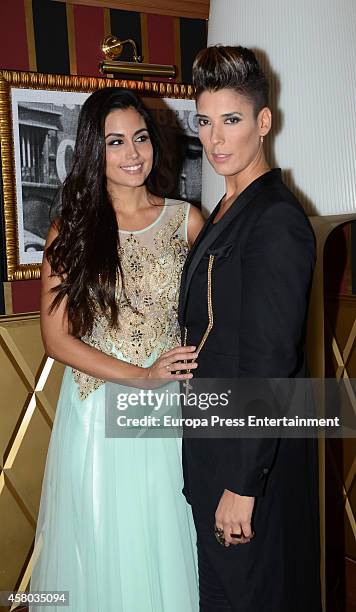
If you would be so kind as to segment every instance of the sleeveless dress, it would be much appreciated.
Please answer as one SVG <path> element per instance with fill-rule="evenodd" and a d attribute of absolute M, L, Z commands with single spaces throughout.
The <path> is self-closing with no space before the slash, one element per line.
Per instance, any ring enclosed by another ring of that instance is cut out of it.
<path fill-rule="evenodd" d="M 196 535 L 190 508 L 182 495 L 181 442 L 180 438 L 105 438 L 105 386 L 103 382 L 66 366 L 47 457 L 36 536 L 30 591 L 69 591 L 69 607 L 30 605 L 30 611 L 49 612 L 65 610 L 77 612 L 195 612 L 199 609 L 196 555 Z M 119 294 L 119 326 L 111 331 L 104 316 L 97 316 L 92 334 L 81 339 L 106 353 L 134 364 L 146 367 L 152 364 L 160 354 L 180 344 L 177 309 L 181 271 L 187 254 L 187 227 L 189 204 L 167 199 L 154 224 L 140 231 L 120 231 L 120 254 L 124 276 L 125 292 Z"/>

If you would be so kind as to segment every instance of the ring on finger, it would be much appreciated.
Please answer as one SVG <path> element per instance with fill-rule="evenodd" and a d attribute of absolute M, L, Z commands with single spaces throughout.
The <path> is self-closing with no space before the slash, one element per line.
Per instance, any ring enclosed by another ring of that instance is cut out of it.
<path fill-rule="evenodd" d="M 225 542 L 224 533 L 223 529 L 219 528 L 215 525 L 214 528 L 214 533 L 215 537 L 219 544 L 220 544 L 223 546 L 225 546 Z"/>
<path fill-rule="evenodd" d="M 251 534 L 251 536 L 246 537 L 242 531 L 240 534 L 231 533 L 230 536 L 235 539 L 240 540 L 244 540 L 248 542 L 255 538 L 255 533 L 254 530 Z"/>
<path fill-rule="evenodd" d="M 238 534 L 236 533 L 232 533 L 229 535 L 233 538 L 238 539 L 242 539 L 242 537 L 244 537 L 242 532 Z"/>

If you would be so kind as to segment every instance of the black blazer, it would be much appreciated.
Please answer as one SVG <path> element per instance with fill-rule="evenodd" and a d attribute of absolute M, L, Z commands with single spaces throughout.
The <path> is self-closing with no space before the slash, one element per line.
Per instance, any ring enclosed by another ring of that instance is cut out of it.
<path fill-rule="evenodd" d="M 218 207 L 213 212 L 197 239 L 188 257 L 183 271 L 179 309 L 179 318 L 185 342 L 201 347 L 194 378 L 264 377 L 281 378 L 304 376 L 306 372 L 304 351 L 306 318 L 315 256 L 315 240 L 311 226 L 299 202 L 283 183 L 280 170 L 275 169 L 258 178 L 239 196 L 219 222 L 212 224 Z M 191 504 L 197 529 L 199 546 L 217 572 L 232 605 L 231 609 L 246 612 L 261 610 L 265 612 L 320 612 L 318 493 L 317 445 L 314 439 L 199 439 L 183 438 L 184 493 Z M 224 489 L 256 498 L 253 521 L 256 538 L 248 545 L 223 548 L 216 541 L 213 534 L 216 508 Z"/>
<path fill-rule="evenodd" d="M 209 268 L 214 257 L 211 272 L 211 293 L 214 324 L 200 352 L 194 376 L 211 378 L 248 377 L 292 377 L 305 375 L 305 358 L 304 353 L 306 316 L 315 257 L 315 238 L 307 217 L 298 201 L 283 183 L 280 169 L 274 169 L 261 176 L 245 189 L 218 223 L 212 223 L 219 207 L 214 210 L 189 253 L 182 276 L 179 310 L 179 319 L 187 344 L 199 345 L 207 329 L 209 321 L 207 300 Z M 196 504 L 206 506 L 206 495 L 214 505 L 224 488 L 246 495 L 257 496 L 261 495 L 275 456 L 276 444 L 273 440 L 244 441 L 240 440 L 186 440 L 184 444 L 185 492 L 189 498 L 196 498 Z"/>

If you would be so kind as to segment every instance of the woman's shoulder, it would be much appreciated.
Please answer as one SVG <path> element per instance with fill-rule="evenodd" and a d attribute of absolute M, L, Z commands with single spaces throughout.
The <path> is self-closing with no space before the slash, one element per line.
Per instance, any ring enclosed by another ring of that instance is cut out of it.
<path fill-rule="evenodd" d="M 297 222 L 304 224 L 309 224 L 307 215 L 301 202 L 285 183 L 281 181 L 280 185 L 276 185 L 272 188 L 265 195 L 263 203 L 261 207 L 261 215 L 267 215 L 271 217 L 282 217 L 291 222 Z"/>
<path fill-rule="evenodd" d="M 251 235 L 257 232 L 261 240 L 264 235 L 268 242 L 273 242 L 274 238 L 279 241 L 288 237 L 293 237 L 303 241 L 307 240 L 314 245 L 315 241 L 314 233 L 311 224 L 305 211 L 299 200 L 285 184 L 283 182 L 265 191 L 264 197 L 255 202 L 256 206 L 254 206 L 256 214 L 252 221 L 251 226 L 254 230 Z"/>
<path fill-rule="evenodd" d="M 166 219 L 168 219 L 170 224 L 176 229 L 179 227 L 184 240 L 191 246 L 205 221 L 199 209 L 194 205 L 187 201 L 170 198 L 165 198 L 165 205 L 167 213 Z"/>
<path fill-rule="evenodd" d="M 162 220 L 163 222 L 168 221 L 176 225 L 182 225 L 187 222 L 189 216 L 189 212 L 191 207 L 190 203 L 185 201 L 171 198 L 165 198 L 164 205 L 165 213 Z"/>
<path fill-rule="evenodd" d="M 193 223 L 204 224 L 205 220 L 199 207 L 196 205 L 184 200 L 180 200 L 167 198 L 165 200 L 165 206 L 174 213 L 174 211 L 180 211 L 183 215 L 187 222 Z"/>
<path fill-rule="evenodd" d="M 173 207 L 171 208 L 177 207 L 175 208 L 181 207 L 185 209 L 189 209 L 191 205 L 190 202 L 183 200 L 176 199 L 170 198 L 165 198 L 164 201 L 164 205 L 167 207 Z"/>
<path fill-rule="evenodd" d="M 261 215 L 271 215 L 272 217 L 288 211 L 291 216 L 295 216 L 306 219 L 307 217 L 301 203 L 295 194 L 284 181 L 280 169 L 276 168 L 266 174 L 266 180 L 262 180 L 259 187 L 256 191 L 253 198 L 253 207 L 247 207 L 249 213 L 255 213 L 251 215 L 257 218 Z"/>

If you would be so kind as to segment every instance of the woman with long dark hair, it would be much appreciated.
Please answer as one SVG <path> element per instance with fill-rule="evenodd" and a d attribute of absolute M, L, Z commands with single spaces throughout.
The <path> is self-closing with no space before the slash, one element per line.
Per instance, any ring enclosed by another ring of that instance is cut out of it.
<path fill-rule="evenodd" d="M 36 539 L 31 591 L 69 591 L 69 609 L 77 612 L 100 611 L 131 612 L 193 612 L 197 605 L 197 592 L 192 521 L 181 494 L 180 445 L 178 438 L 105 438 L 105 381 L 124 383 L 122 390 L 126 394 L 137 380 L 148 390 L 157 378 L 168 382 L 189 378 L 182 366 L 185 359 L 192 359 L 192 369 L 196 368 L 194 347 L 181 348 L 177 318 L 177 303 L 181 270 L 189 247 L 202 225 L 201 214 L 187 203 L 156 196 L 155 179 L 161 156 L 159 136 L 148 110 L 133 92 L 119 88 L 105 88 L 94 93 L 85 101 L 80 114 L 73 165 L 63 187 L 61 215 L 51 226 L 46 245 L 42 269 L 41 325 L 44 344 L 48 355 L 66 364 L 47 460 Z"/>

